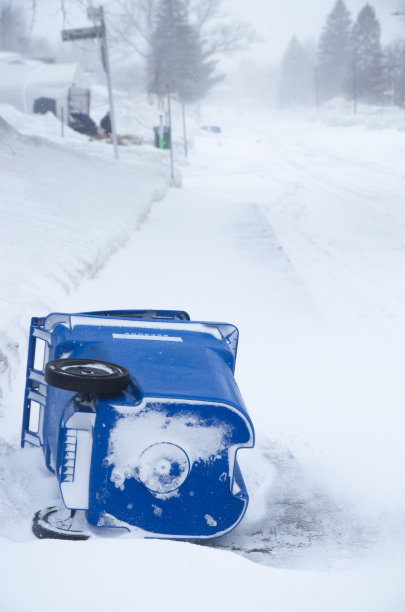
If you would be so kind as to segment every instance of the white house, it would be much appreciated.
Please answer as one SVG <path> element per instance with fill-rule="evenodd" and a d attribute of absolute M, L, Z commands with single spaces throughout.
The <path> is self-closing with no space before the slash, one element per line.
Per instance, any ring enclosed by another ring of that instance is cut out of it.
<path fill-rule="evenodd" d="M 90 106 L 90 94 L 88 78 L 78 63 L 48 63 L 24 58 L 16 53 L 6 52 L 0 52 L 0 102 L 12 105 L 23 112 L 28 113 L 53 111 L 58 118 L 63 116 L 67 119 L 69 112 L 81 111 L 88 114 Z"/>

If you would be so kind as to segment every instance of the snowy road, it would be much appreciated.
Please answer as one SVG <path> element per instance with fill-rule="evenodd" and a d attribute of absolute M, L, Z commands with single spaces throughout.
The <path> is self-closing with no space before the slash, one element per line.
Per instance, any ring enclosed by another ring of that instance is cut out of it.
<path fill-rule="evenodd" d="M 270 564 L 291 566 L 314 555 L 314 564 L 336 564 L 342 557 L 364 555 L 371 547 L 404 538 L 397 516 L 398 509 L 405 510 L 405 488 L 401 479 L 404 391 L 402 376 L 405 359 L 405 211 L 402 203 L 405 181 L 399 156 L 392 161 L 393 138 L 402 151 L 402 134 L 379 134 L 377 150 L 373 133 L 359 132 L 354 140 L 352 130 L 334 130 L 312 125 L 269 123 L 264 134 L 262 124 L 232 127 L 222 137 L 200 136 L 190 166 L 183 169 L 183 189 L 171 189 L 165 200 L 155 204 L 149 217 L 125 248 L 115 255 L 94 281 L 83 286 L 70 305 L 70 310 L 110 308 L 152 308 L 185 309 L 197 320 L 227 320 L 240 326 L 241 338 L 237 377 L 258 431 L 258 450 L 240 457 L 250 478 L 253 499 L 245 523 L 224 543 L 236 550 L 251 550 L 253 559 Z M 380 483 L 376 489 L 370 481 L 370 475 Z"/>
<path fill-rule="evenodd" d="M 3 397 L 7 437 L 0 439 L 0 572 L 4 580 L 0 608 L 6 612 L 30 612 L 71 609 L 71 592 L 90 612 L 128 606 L 135 592 L 143 610 L 245 609 L 324 612 L 403 612 L 405 597 L 403 585 L 405 492 L 404 465 L 405 276 L 404 135 L 395 131 L 368 132 L 360 128 L 331 128 L 290 118 L 228 116 L 221 136 L 203 133 L 196 137 L 189 164 L 182 167 L 183 188 L 171 188 L 165 199 L 148 206 L 154 189 L 156 151 L 141 148 L 128 154 L 118 173 L 102 148 L 97 149 L 98 162 L 92 163 L 91 144 L 78 156 L 78 142 L 60 159 L 94 173 L 85 219 L 96 214 L 101 233 L 87 245 L 85 224 L 81 229 L 77 256 L 65 243 L 67 226 L 60 208 L 61 228 L 52 227 L 61 263 L 53 280 L 44 286 L 39 264 L 32 266 L 32 287 L 45 287 L 41 299 L 50 311 L 150 308 L 187 310 L 194 320 L 230 321 L 241 331 L 236 377 L 257 430 L 256 449 L 238 453 L 251 499 L 246 518 L 234 532 L 207 548 L 172 542 L 134 540 L 130 537 L 94 538 L 83 544 L 34 540 L 29 524 L 35 511 L 58 500 L 57 480 L 46 471 L 38 449 L 20 451 L 12 446 L 18 431 L 23 365 L 15 357 L 20 379 L 10 376 L 11 391 Z M 115 252 L 91 281 L 85 276 L 77 291 L 71 291 L 78 278 L 62 287 L 60 277 L 67 254 L 79 271 L 101 244 L 103 252 Z M 120 199 L 119 239 L 110 245 L 105 232 L 111 213 L 109 194 Z M 36 243 L 37 261 L 46 264 L 46 244 Z M 61 577 L 69 575 L 69 597 L 60 597 Z M 21 152 L 38 151 L 32 143 L 23 142 Z M 156 175 L 160 191 L 168 168 Z M 22 298 L 17 300 L 23 314 L 31 304 Z M 44 159 L 60 153 L 52 144 Z M 19 589 L 20 574 L 24 573 L 25 590 Z M 25 256 L 20 270 L 30 269 Z M 69 188 L 75 194 L 74 176 Z M 132 236 L 119 251 L 116 247 Z M 103 194 L 103 209 L 97 204 Z"/>

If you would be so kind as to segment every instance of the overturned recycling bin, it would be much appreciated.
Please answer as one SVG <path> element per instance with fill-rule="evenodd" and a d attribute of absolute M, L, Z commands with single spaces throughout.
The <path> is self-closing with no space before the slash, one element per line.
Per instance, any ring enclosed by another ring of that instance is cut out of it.
<path fill-rule="evenodd" d="M 179 311 L 116 311 L 78 314 L 52 314 L 44 318 L 34 318 L 31 323 L 22 436 L 22 446 L 41 446 L 48 469 L 55 473 L 60 486 L 61 504 L 41 510 L 34 516 L 33 531 L 39 538 L 86 539 L 99 528 L 123 528 L 148 537 L 187 539 L 207 539 L 221 536 L 233 529 L 242 519 L 248 505 L 248 495 L 236 458 L 237 450 L 254 446 L 254 430 L 233 376 L 238 342 L 238 330 L 234 325 L 219 323 L 191 322 L 187 313 Z"/>

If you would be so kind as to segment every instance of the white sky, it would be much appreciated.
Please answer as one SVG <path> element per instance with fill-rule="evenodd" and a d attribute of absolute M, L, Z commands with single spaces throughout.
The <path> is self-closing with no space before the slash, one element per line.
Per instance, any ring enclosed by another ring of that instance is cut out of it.
<path fill-rule="evenodd" d="M 327 15 L 333 7 L 335 0 L 290 0 L 286 1 L 274 0 L 224 0 L 230 11 L 237 18 L 250 22 L 256 29 L 260 37 L 264 41 L 262 45 L 257 46 L 253 53 L 265 62 L 271 62 L 278 61 L 292 36 L 295 35 L 302 40 L 310 38 L 317 40 Z M 38 12 L 35 33 L 49 39 L 54 42 L 60 40 L 60 30 L 63 25 L 59 0 L 37 0 Z M 400 35 L 401 31 L 405 34 L 405 24 L 397 17 L 390 15 L 393 11 L 397 10 L 400 0 L 370 0 L 383 26 L 383 39 L 387 40 Z M 365 4 L 366 0 L 345 0 L 354 17 Z M 79 11 L 75 20 L 68 27 L 80 27 L 89 25 L 83 11 Z M 108 6 L 110 0 L 104 0 L 104 6 Z"/>
<path fill-rule="evenodd" d="M 292 36 L 295 35 L 301 40 L 312 38 L 317 41 L 327 16 L 335 5 L 335 0 L 227 0 L 228 5 L 233 13 L 242 19 L 251 22 L 257 30 L 261 38 L 265 40 L 263 47 L 268 51 L 271 61 L 279 59 L 280 54 L 284 52 Z M 383 40 L 388 40 L 405 33 L 405 24 L 397 17 L 390 14 L 398 9 L 399 0 L 368 0 L 374 8 L 383 27 Z M 346 0 L 346 4 L 354 18 L 367 2 L 367 0 Z"/>

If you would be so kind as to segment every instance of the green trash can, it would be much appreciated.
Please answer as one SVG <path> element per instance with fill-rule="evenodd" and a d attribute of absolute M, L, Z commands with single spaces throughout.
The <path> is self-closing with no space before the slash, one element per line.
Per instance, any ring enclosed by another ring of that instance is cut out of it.
<path fill-rule="evenodd" d="M 154 126 L 155 147 L 162 149 L 170 149 L 171 145 L 171 134 L 170 127 L 166 126 Z"/>

